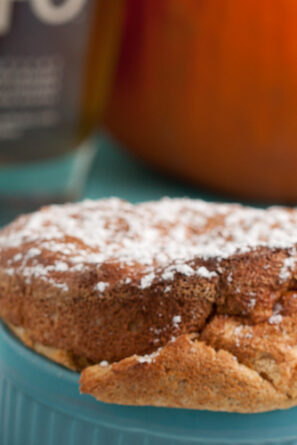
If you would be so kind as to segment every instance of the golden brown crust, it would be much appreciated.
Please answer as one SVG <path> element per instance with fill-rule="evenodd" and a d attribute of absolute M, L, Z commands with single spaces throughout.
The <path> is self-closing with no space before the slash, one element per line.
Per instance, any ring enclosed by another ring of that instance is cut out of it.
<path fill-rule="evenodd" d="M 134 356 L 107 367 L 96 365 L 87 368 L 82 372 L 81 383 L 81 390 L 109 403 L 119 403 L 137 405 L 145 405 L 156 404 L 162 406 L 244 412 L 258 412 L 290 407 L 297 404 L 297 320 L 292 305 L 296 306 L 297 294 L 289 291 L 275 307 L 275 314 L 266 321 L 254 325 L 242 323 L 242 319 L 228 316 L 214 315 L 199 335 L 183 336 L 165 346 L 156 356 L 146 357 Z"/>
<path fill-rule="evenodd" d="M 108 201 L 49 208 L 17 220 L 0 233 L 0 315 L 26 344 L 40 353 L 72 369 L 82 370 L 82 389 L 102 400 L 117 403 L 146 404 L 247 412 L 260 411 L 296 404 L 295 369 L 297 363 L 295 356 L 297 308 L 297 211 L 282 209 L 262 211 L 235 206 L 217 205 L 185 200 L 165 201 L 165 212 L 162 202 L 138 205 Z M 149 363 L 142 356 L 160 349 L 159 355 Z M 102 361 L 115 363 L 111 366 L 89 365 Z M 90 230 L 100 224 L 98 235 Z"/>
<path fill-rule="evenodd" d="M 149 405 L 198 409 L 205 409 L 221 411 L 258 412 L 291 406 L 296 402 L 274 388 L 272 384 L 260 376 L 257 372 L 238 362 L 235 356 L 224 350 L 216 351 L 202 342 L 188 335 L 178 337 L 176 341 L 167 344 L 151 362 L 140 362 L 137 356 L 128 358 L 107 367 L 96 365 L 86 368 L 81 374 L 81 391 L 91 394 L 104 402 L 134 405 Z"/>

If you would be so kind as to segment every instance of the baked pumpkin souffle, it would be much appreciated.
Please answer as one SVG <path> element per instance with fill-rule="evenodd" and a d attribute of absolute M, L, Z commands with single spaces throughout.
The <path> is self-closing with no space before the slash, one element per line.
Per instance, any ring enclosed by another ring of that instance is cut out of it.
<path fill-rule="evenodd" d="M 81 372 L 80 390 L 108 403 L 143 405 L 240 412 L 261 412 L 297 405 L 297 209 L 274 207 L 263 210 L 232 204 L 220 204 L 187 199 L 166 199 L 134 205 L 112 197 L 102 200 L 46 207 L 34 213 L 20 217 L 0 232 L 0 315 L 5 324 L 29 347 L 68 368 Z"/>

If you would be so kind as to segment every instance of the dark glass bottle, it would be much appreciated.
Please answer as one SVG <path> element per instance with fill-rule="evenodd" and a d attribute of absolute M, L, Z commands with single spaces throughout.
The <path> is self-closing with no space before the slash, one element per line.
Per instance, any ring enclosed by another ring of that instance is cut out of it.
<path fill-rule="evenodd" d="M 60 202 L 78 197 L 93 155 L 93 132 L 99 123 L 112 75 L 119 38 L 122 12 L 122 0 L 0 0 L 0 205 L 13 211 L 26 210 L 48 202 Z"/>

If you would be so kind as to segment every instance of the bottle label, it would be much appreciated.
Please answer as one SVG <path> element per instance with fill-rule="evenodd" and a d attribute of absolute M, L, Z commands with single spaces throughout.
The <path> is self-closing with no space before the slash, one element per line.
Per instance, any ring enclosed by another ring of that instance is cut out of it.
<path fill-rule="evenodd" d="M 31 9 L 33 14 L 35 14 L 36 18 L 45 23 L 51 25 L 57 25 L 66 24 L 79 15 L 87 0 L 63 0 L 62 3 L 57 4 L 54 0 L 0 0 L 0 36 L 10 31 L 12 23 L 12 17 L 14 4 L 19 1 L 26 1 Z"/>
<path fill-rule="evenodd" d="M 94 11 L 94 4 L 99 0 L 0 0 L 0 163 L 39 159 L 59 155 L 73 146 L 80 116 L 81 100 L 88 54 L 88 47 Z"/>

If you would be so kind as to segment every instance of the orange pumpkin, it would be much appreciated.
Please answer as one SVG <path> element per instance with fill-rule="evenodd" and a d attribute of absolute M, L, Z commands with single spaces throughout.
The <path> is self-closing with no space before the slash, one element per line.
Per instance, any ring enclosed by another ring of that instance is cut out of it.
<path fill-rule="evenodd" d="M 111 132 L 133 152 L 157 167 L 175 175 L 222 192 L 245 198 L 291 202 L 297 199 L 297 0 L 127 0 L 128 9 L 124 39 L 117 78 L 108 109 L 106 121 Z"/>

